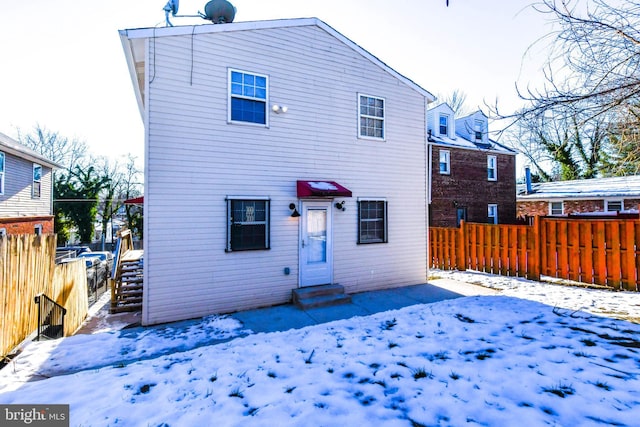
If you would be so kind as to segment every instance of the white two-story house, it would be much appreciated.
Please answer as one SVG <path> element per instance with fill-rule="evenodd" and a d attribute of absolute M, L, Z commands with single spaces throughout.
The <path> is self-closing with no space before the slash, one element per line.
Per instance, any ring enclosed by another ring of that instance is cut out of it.
<path fill-rule="evenodd" d="M 48 234 L 54 232 L 53 200 L 53 171 L 60 166 L 4 134 L 0 133 L 0 235 L 29 234 Z"/>
<path fill-rule="evenodd" d="M 426 107 L 434 98 L 432 94 L 397 72 L 322 21 L 314 18 L 121 30 L 120 35 L 145 128 L 144 265 L 143 325 L 289 302 L 294 288 L 339 283 L 350 293 L 423 283 L 427 277 L 427 182 Z"/>

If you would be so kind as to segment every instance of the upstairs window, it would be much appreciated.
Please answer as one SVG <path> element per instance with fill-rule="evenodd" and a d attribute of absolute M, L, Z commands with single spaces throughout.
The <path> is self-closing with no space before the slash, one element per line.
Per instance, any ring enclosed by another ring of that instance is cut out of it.
<path fill-rule="evenodd" d="M 549 205 L 549 209 L 550 215 L 555 216 L 563 215 L 564 213 L 564 206 L 563 202 L 550 202 Z"/>
<path fill-rule="evenodd" d="M 480 142 L 483 138 L 484 126 L 482 120 L 475 120 L 475 127 L 474 131 L 475 135 L 475 139 Z"/>
<path fill-rule="evenodd" d="M 610 201 L 605 201 L 605 211 L 610 212 L 619 212 L 623 210 L 624 209 L 624 205 L 622 200 L 612 200 Z"/>
<path fill-rule="evenodd" d="M 4 188 L 5 162 L 5 154 L 2 152 L 0 152 L 0 194 L 4 194 Z"/>
<path fill-rule="evenodd" d="M 487 155 L 487 176 L 489 181 L 496 181 L 497 179 L 497 160 L 496 156 L 489 155 L 488 157 Z"/>
<path fill-rule="evenodd" d="M 386 200 L 358 200 L 358 244 L 375 243 L 385 243 L 388 241 L 387 236 L 387 204 Z"/>
<path fill-rule="evenodd" d="M 41 198 L 41 188 L 42 170 L 42 166 L 34 163 L 33 168 L 33 175 L 32 198 Z"/>
<path fill-rule="evenodd" d="M 229 70 L 229 122 L 240 122 L 267 125 L 267 120 L 268 80 L 267 76 L 250 73 L 236 70 Z"/>
<path fill-rule="evenodd" d="M 448 136 L 448 125 L 449 119 L 448 115 L 442 113 L 439 117 L 439 131 L 440 135 Z"/>
<path fill-rule="evenodd" d="M 439 150 L 439 168 L 440 174 L 450 174 L 450 152 L 447 150 Z"/>
<path fill-rule="evenodd" d="M 384 121 L 384 107 L 385 101 L 384 99 L 365 95 L 359 95 L 359 133 L 360 137 L 384 140 L 385 136 Z"/>
<path fill-rule="evenodd" d="M 256 250 L 269 249 L 269 208 L 270 202 L 266 199 L 227 199 L 227 252 L 236 251 Z"/>
<path fill-rule="evenodd" d="M 488 223 L 493 224 L 498 224 L 498 205 L 496 204 L 489 204 L 488 207 Z"/>

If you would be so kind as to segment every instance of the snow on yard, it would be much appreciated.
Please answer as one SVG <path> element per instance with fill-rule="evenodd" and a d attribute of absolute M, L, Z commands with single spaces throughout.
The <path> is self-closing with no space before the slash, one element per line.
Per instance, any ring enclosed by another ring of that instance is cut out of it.
<path fill-rule="evenodd" d="M 498 295 L 458 298 L 283 332 L 254 334 L 212 345 L 216 337 L 226 338 L 247 333 L 237 321 L 225 316 L 204 318 L 201 323 L 107 332 L 42 343 L 32 343 L 0 373 L 0 403 L 25 403 L 70 404 L 72 426 L 193 426 L 197 425 L 242 426 L 462 426 L 552 425 L 565 426 L 636 426 L 640 417 L 640 324 L 606 316 L 640 318 L 640 294 L 582 289 L 472 273 L 431 272 L 435 275 L 502 289 Z M 25 372 L 29 372 L 37 381 L 25 382 Z M 71 372 L 41 379 L 56 372 Z"/>

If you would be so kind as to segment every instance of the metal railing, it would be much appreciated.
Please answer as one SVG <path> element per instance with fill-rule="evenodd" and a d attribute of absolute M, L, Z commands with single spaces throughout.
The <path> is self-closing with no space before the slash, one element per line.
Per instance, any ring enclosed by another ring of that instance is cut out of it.
<path fill-rule="evenodd" d="M 64 337 L 64 317 L 66 314 L 66 309 L 52 300 L 44 294 L 35 295 L 35 303 L 38 304 L 38 324 L 36 341 L 39 341 L 43 338 L 55 339 Z"/>

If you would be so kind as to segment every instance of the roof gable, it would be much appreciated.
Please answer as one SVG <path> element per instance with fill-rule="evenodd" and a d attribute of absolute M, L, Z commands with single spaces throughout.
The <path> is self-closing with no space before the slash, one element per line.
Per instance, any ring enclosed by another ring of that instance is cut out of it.
<path fill-rule="evenodd" d="M 0 151 L 6 152 L 29 161 L 37 163 L 54 169 L 61 168 L 62 166 L 50 160 L 33 150 L 27 147 L 15 140 L 0 132 Z"/>
<path fill-rule="evenodd" d="M 128 29 L 119 31 L 120 36 L 141 113 L 143 112 L 145 58 L 146 54 L 146 40 L 162 37 L 219 33 L 276 29 L 306 26 L 318 27 L 372 63 L 420 94 L 425 97 L 428 103 L 435 101 L 435 96 L 407 77 L 399 73 L 356 43 L 346 37 L 324 22 L 317 18 L 299 18 L 297 19 L 287 19 L 228 23 L 230 24 L 209 24 L 153 28 Z"/>

